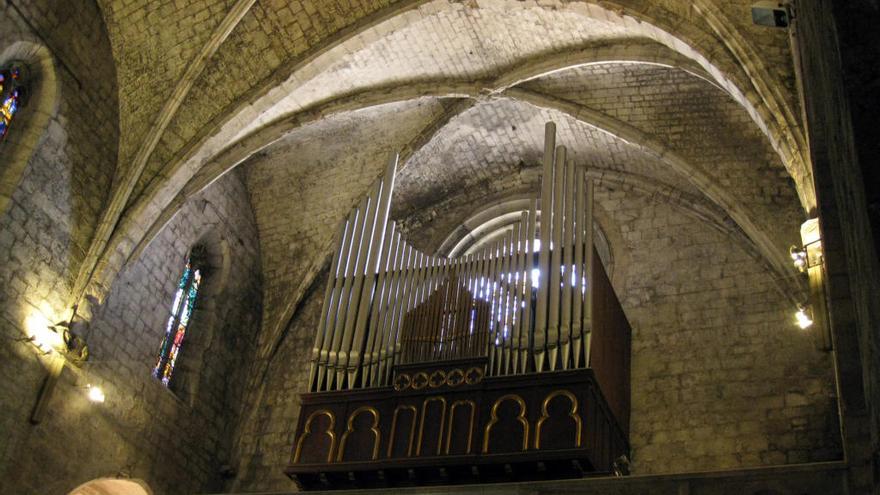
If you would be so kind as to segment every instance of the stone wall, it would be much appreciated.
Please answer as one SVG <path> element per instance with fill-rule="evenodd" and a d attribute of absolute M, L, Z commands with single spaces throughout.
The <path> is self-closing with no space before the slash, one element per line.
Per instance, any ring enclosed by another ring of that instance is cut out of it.
<path fill-rule="evenodd" d="M 836 350 L 847 457 L 851 466 L 851 490 L 858 492 L 877 487 L 880 462 L 880 385 L 877 380 L 880 363 L 880 342 L 877 331 L 880 320 L 880 267 L 878 261 L 880 218 L 876 160 L 880 153 L 875 123 L 877 112 L 876 85 L 880 52 L 876 31 L 871 28 L 880 17 L 880 10 L 874 2 L 845 2 L 818 1 L 799 4 L 797 26 L 805 112 L 809 123 L 810 153 L 814 173 L 823 246 L 825 256 L 826 296 L 829 302 L 829 320 Z"/>
<path fill-rule="evenodd" d="M 792 306 L 735 223 L 687 174 L 670 170 L 666 150 L 677 153 L 713 180 L 712 186 L 747 205 L 739 214 L 755 222 L 780 250 L 795 240 L 801 213 L 795 191 L 772 145 L 747 112 L 720 90 L 682 70 L 632 64 L 599 64 L 550 75 L 523 87 L 578 107 L 579 122 L 528 103 L 473 95 L 473 106 L 457 92 L 338 115 L 295 131 L 189 200 L 148 246 L 125 265 L 85 328 L 93 359 L 82 369 L 66 369 L 41 425 L 26 422 L 43 379 L 46 362 L 24 338 L 28 324 L 46 325 L 64 317 L 67 296 L 112 186 L 152 135 L 158 141 L 129 205 L 177 187 L 203 163 L 163 177 L 169 167 L 186 159 L 181 150 L 216 131 L 226 118 L 248 106 L 258 127 L 267 90 L 291 77 L 295 82 L 270 93 L 278 100 L 290 89 L 298 105 L 392 82 L 402 87 L 424 80 L 425 94 L 444 94 L 438 82 L 448 75 L 491 79 L 499 69 L 543 58 L 520 60 L 504 41 L 479 64 L 463 54 L 462 29 L 430 20 L 461 13 L 472 28 L 467 46 L 485 46 L 499 26 L 471 23 L 494 8 L 503 10 L 520 2 L 271 2 L 255 2 L 228 35 L 218 33 L 223 18 L 246 1 L 150 2 L 13 0 L 0 7 L 0 40 L 9 45 L 23 39 L 51 55 L 44 77 L 57 88 L 57 103 L 23 110 L 17 123 L 33 142 L 20 182 L 0 218 L 0 402 L 0 492 L 62 494 L 89 478 L 119 475 L 145 479 L 158 495 L 223 490 L 288 490 L 292 485 L 281 473 L 288 460 L 326 273 L 321 271 L 336 224 L 363 195 L 393 149 L 415 149 L 414 160 L 402 174 L 394 212 L 416 244 L 429 252 L 462 220 L 486 204 L 528 192 L 537 184 L 541 126 L 548 117 L 561 121 L 560 134 L 573 142 L 572 154 L 608 176 L 599 186 L 597 215 L 615 252 L 614 282 L 634 328 L 632 440 L 636 473 L 662 473 L 839 459 L 841 455 L 831 360 L 791 323 Z M 850 129 L 837 124 L 849 119 L 838 60 L 814 55 L 838 52 L 825 3 L 805 8 L 805 37 L 814 47 L 806 73 L 810 94 L 822 95 L 806 105 L 811 127 L 824 232 L 827 237 L 835 331 L 846 412 L 857 419 L 844 425 L 848 440 L 868 436 L 863 384 L 872 405 L 878 394 L 872 375 L 878 355 L 872 329 L 877 266 L 871 255 Z M 785 32 L 750 26 L 745 0 L 724 3 L 724 13 L 747 39 L 727 38 L 685 2 L 618 2 L 662 26 L 679 26 L 682 37 L 714 54 L 712 61 L 727 70 L 735 57 L 752 76 L 771 62 L 775 91 L 793 88 Z M 208 245 L 213 263 L 172 392 L 150 378 L 172 293 L 188 249 L 199 242 Z M 120 232 L 103 259 L 137 244 L 137 233 Z M 102 385 L 108 402 L 96 407 L 83 398 L 86 383 Z M 658 35 L 647 21 L 613 33 L 635 38 Z M 23 147 L 14 125 L 0 158 Z M 854 440 L 847 453 L 867 467 L 870 455 Z M 433 58 L 411 47 L 446 47 L 453 49 Z M 581 2 L 568 2 L 583 23 L 593 22 Z M 202 68 L 196 54 L 223 41 Z M 557 12 L 562 2 L 542 2 L 527 9 Z M 629 126 L 644 134 L 629 140 L 618 135 Z M 743 40 L 767 53 L 743 55 Z M 180 100 L 168 100 L 174 90 L 192 83 Z M 869 73 L 855 95 L 871 94 Z M 612 11 L 596 10 L 615 24 L 622 22 Z M 453 105 L 474 110 L 443 116 Z M 596 110 L 604 131 L 589 124 Z M 341 50 L 320 51 L 348 38 Z M 45 115 L 45 128 L 27 127 Z M 154 124 L 169 116 L 168 132 Z M 530 50 L 542 45 L 517 37 Z M 845 51 L 850 71 L 858 63 Z M 665 145 L 652 149 L 642 137 Z M 351 97 L 348 109 L 364 102 Z"/>
<path fill-rule="evenodd" d="M 36 448 L 27 445 L 38 433 L 27 421 L 45 372 L 32 345 L 21 342 L 29 332 L 28 325 L 45 325 L 63 318 L 69 286 L 82 259 L 114 173 L 119 129 L 114 64 L 98 7 L 92 0 L 67 2 L 7 2 L 0 11 L 0 35 L 3 64 L 12 60 L 24 61 L 34 78 L 30 79 L 31 99 L 15 117 L 5 141 L 0 144 L 0 171 L 13 192 L 0 210 L 0 334 L 3 340 L 0 350 L 0 403 L 4 404 L 0 425 L 0 472 L 4 483 L 8 483 L 7 473 L 15 473 L 19 479 L 29 473 L 17 473 L 21 461 L 31 466 L 27 483 L 37 483 L 35 464 L 39 459 Z M 7 171 L 21 166 L 20 173 L 8 178 Z M 36 488 L 21 488 L 22 492 Z"/>
<path fill-rule="evenodd" d="M 635 472 L 644 474 L 729 469 L 841 459 L 841 451 L 831 355 L 814 350 L 812 336 L 793 325 L 793 303 L 779 291 L 778 281 L 742 240 L 700 216 L 696 205 L 679 205 L 680 197 L 601 180 L 597 190 L 597 215 L 609 237 L 615 260 L 615 285 L 634 330 L 632 443 Z M 508 194 L 518 195 L 537 189 L 537 151 L 524 144 L 510 159 L 452 162 L 456 154 L 447 151 L 476 138 L 489 153 L 497 135 L 478 126 L 464 125 L 468 132 L 445 134 L 426 148 L 435 161 L 429 167 L 416 154 L 400 175 L 399 192 L 392 206 L 411 239 L 430 252 L 432 240 L 442 239 L 461 219 Z M 263 372 L 251 380 L 263 388 L 246 403 L 248 422 L 239 435 L 239 469 L 230 491 L 289 490 L 292 484 L 282 473 L 289 460 L 298 413 L 297 395 L 307 389 L 307 363 L 321 304 L 326 269 L 311 285 Z M 281 191 L 299 188 L 346 169 L 349 186 L 370 176 L 317 139 L 300 134 L 250 163 L 250 186 L 278 192 L 257 198 L 258 224 L 276 233 L 263 239 L 263 248 L 277 253 L 295 249 L 298 267 L 321 261 L 326 254 L 312 247 L 314 237 L 329 239 L 335 227 L 329 218 L 280 213 L 275 203 L 285 199 Z M 364 126 L 375 125 L 364 112 L 354 133 L 347 122 L 322 129 L 335 140 L 344 138 L 365 161 L 376 144 L 364 141 Z M 334 211 L 342 207 L 337 186 L 327 182 L 316 199 L 333 202 Z M 457 168 L 483 174 L 471 181 L 452 181 Z M 613 164 L 613 156 L 591 155 L 597 166 Z M 317 158 L 305 144 L 293 145 L 298 139 L 330 154 Z M 277 277 L 283 265 L 266 267 L 268 276 Z M 333 163 L 338 171 L 324 170 L 323 163 Z M 297 281 L 293 271 L 280 280 Z M 291 282 L 273 285 L 290 291 Z M 433 195 L 423 191 L 441 183 Z M 308 211 L 309 199 L 298 211 Z M 520 153 L 529 163 L 518 164 Z M 309 233 L 300 239 L 291 232 Z M 349 205 L 357 199 L 346 195 Z"/>
<path fill-rule="evenodd" d="M 231 433 L 237 422 L 245 375 L 259 326 L 261 309 L 259 249 L 248 197 L 241 174 L 234 171 L 189 202 L 135 260 L 130 261 L 115 282 L 105 303 L 95 309 L 91 324 L 82 327 L 92 355 L 81 369 L 67 368 L 50 403 L 46 419 L 36 427 L 27 424 L 44 372 L 31 345 L 23 343 L 3 347 L 4 396 L 16 404 L 4 416 L 3 479 L 9 493 L 64 494 L 86 480 L 107 476 L 129 476 L 145 480 L 157 494 L 186 493 L 217 490 L 222 486 L 221 467 L 230 463 Z M 189 249 L 198 243 L 207 246 L 210 261 L 170 390 L 151 377 L 175 289 Z M 102 404 L 87 403 L 83 387 L 89 383 L 103 387 L 108 400 Z M 12 336 L 15 330 L 4 325 L 6 334 Z M 17 390 L 9 389 L 9 383 L 21 384 Z M 51 471 L 51 480 L 39 474 Z"/>
<path fill-rule="evenodd" d="M 624 281 L 615 287 L 633 329 L 631 442 L 633 447 L 634 472 L 642 474 L 715 470 L 842 459 L 831 354 L 815 350 L 812 335 L 793 324 L 794 305 L 780 293 L 771 275 L 725 235 L 668 205 L 628 190 L 606 190 L 599 194 L 599 207 L 609 213 L 613 229 L 619 229 L 625 244 L 611 247 L 629 252 L 629 263 L 616 265 L 616 278 Z"/>

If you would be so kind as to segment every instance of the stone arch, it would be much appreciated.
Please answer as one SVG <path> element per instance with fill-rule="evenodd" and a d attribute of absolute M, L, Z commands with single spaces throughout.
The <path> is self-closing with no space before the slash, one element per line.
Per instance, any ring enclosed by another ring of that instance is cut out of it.
<path fill-rule="evenodd" d="M 123 219 L 122 228 L 137 239 L 149 229 L 150 217 L 163 209 L 202 166 L 233 141 L 232 147 L 251 122 L 266 123 L 265 113 L 301 82 L 310 79 L 328 67 L 333 57 L 349 52 L 435 11 L 446 8 L 442 1 L 413 0 L 388 7 L 366 17 L 351 27 L 330 36 L 295 59 L 282 65 L 269 76 L 228 105 L 163 167 L 160 176 L 168 178 L 143 196 L 143 200 L 127 211 L 125 216 L 135 217 L 133 223 Z M 779 101 L 779 81 L 774 81 L 767 71 L 746 71 L 743 65 L 751 63 L 747 58 L 731 56 L 711 30 L 670 16 L 662 16 L 641 10 L 627 1 L 551 3 L 550 8 L 581 14 L 586 18 L 600 19 L 626 29 L 635 37 L 647 38 L 664 45 L 696 63 L 743 106 L 777 151 L 790 174 L 795 180 L 804 210 L 810 210 L 815 202 L 810 176 L 797 143 L 803 140 L 792 136 L 800 131 L 787 117 L 778 117 L 766 107 L 785 109 L 784 116 L 793 115 L 785 101 Z M 86 261 L 86 270 L 78 275 L 73 297 L 77 299 L 91 282 L 92 274 L 90 266 L 100 265 L 99 260 L 113 255 L 116 245 L 130 235 L 111 236 L 110 232 L 99 232 Z"/>
<path fill-rule="evenodd" d="M 465 101 L 486 101 L 478 82 L 438 81 L 371 89 L 310 107 L 302 112 L 267 125 L 241 142 L 230 147 L 198 173 L 189 182 L 146 232 L 141 242 L 142 247 L 174 215 L 178 207 L 186 202 L 189 196 L 196 193 L 258 150 L 264 148 L 291 131 L 332 115 L 356 111 L 384 104 L 426 97 L 456 98 Z M 709 219 L 715 227 L 733 234 L 737 240 L 754 247 L 746 248 L 749 253 L 760 253 L 757 257 L 763 257 L 766 263 L 782 274 L 787 274 L 788 262 L 785 256 L 780 255 L 764 233 L 752 223 L 745 211 L 731 195 L 713 183 L 683 158 L 671 151 L 662 143 L 633 127 L 606 115 L 575 104 L 547 97 L 541 94 L 515 88 L 488 98 L 507 98 L 558 111 L 624 140 L 647 149 L 697 184 L 709 198 L 730 213 L 735 222 L 722 218 L 713 210 L 713 201 L 696 201 L 700 206 L 691 212 L 704 219 Z M 303 284 L 291 296 L 290 301 L 272 334 L 279 334 L 289 321 L 308 282 L 320 269 L 324 260 L 317 260 L 304 275 Z M 798 291 L 795 280 L 778 276 L 783 293 L 793 288 Z M 673 199 L 681 195 L 674 192 L 667 195 Z M 158 205 L 144 205 L 144 208 L 158 208 Z M 459 109 L 464 110 L 471 107 L 463 105 Z M 739 220 L 745 221 L 744 225 L 738 225 Z M 604 181 L 613 181 L 609 175 Z M 328 244 L 326 253 L 332 249 Z"/>
<path fill-rule="evenodd" d="M 54 63 L 49 49 L 44 45 L 34 40 L 19 39 L 5 43 L 6 47 L 0 54 L 0 65 L 13 61 L 19 61 L 27 65 L 29 72 L 29 103 L 19 110 L 4 142 L 0 144 L 0 152 L 5 158 L 4 166 L 0 168 L 0 214 L 5 212 L 35 150 L 41 142 L 48 128 L 50 120 L 57 115 L 60 103 L 60 83 L 56 75 Z"/>
<path fill-rule="evenodd" d="M 153 491 L 149 487 L 144 481 L 140 480 L 109 478 L 100 478 L 86 482 L 80 485 L 67 494 L 70 495 L 153 495 Z"/>
<path fill-rule="evenodd" d="M 519 221 L 521 211 L 528 210 L 531 197 L 522 197 L 518 196 L 493 202 L 473 214 L 461 223 L 447 235 L 437 250 L 437 254 L 452 257 L 471 253 L 474 249 L 500 238 L 503 234 L 511 231 L 513 224 Z M 594 227 L 596 249 L 609 277 L 613 275 L 614 257 L 613 252 L 601 224 L 594 219 Z M 538 225 L 540 225 L 540 211 L 538 211 Z"/>
<path fill-rule="evenodd" d="M 148 234 L 140 241 L 143 246 L 186 200 L 188 196 L 194 194 L 255 152 L 266 147 L 288 132 L 331 115 L 360 110 L 374 106 L 428 96 L 441 97 L 462 97 L 472 99 L 482 99 L 479 84 L 453 81 L 439 81 L 432 83 L 409 84 L 387 88 L 373 89 L 321 104 L 267 125 L 218 156 L 205 168 L 193 177 L 147 230 Z M 782 273 L 787 273 L 788 265 L 787 258 L 779 253 L 764 233 L 755 225 L 738 202 L 684 159 L 670 150 L 662 143 L 629 125 L 606 115 L 572 103 L 525 90 L 513 88 L 502 93 L 497 96 L 522 101 L 539 107 L 553 109 L 624 140 L 650 150 L 692 182 L 717 204 L 728 211 L 767 259 L 768 263 Z M 156 207 L 160 205 L 143 205 L 144 208 Z"/>
<path fill-rule="evenodd" d="M 692 23 L 642 11 L 630 1 L 600 2 L 591 0 L 575 2 L 549 2 L 553 10 L 564 10 L 620 26 L 631 32 L 633 37 L 646 38 L 666 46 L 702 69 L 744 107 L 775 148 L 797 183 L 804 208 L 808 209 L 815 204 L 810 178 L 798 143 L 803 142 L 791 110 L 781 96 L 783 89 L 762 66 L 748 42 L 732 27 L 725 30 L 735 38 L 738 58 L 726 59 L 729 53 L 723 41 L 716 36 L 717 22 L 710 23 L 708 31 Z M 241 131 L 254 122 L 267 123 L 264 113 L 282 100 L 285 94 L 329 67 L 333 57 L 356 51 L 368 40 L 377 39 L 447 7 L 437 0 L 415 0 L 390 7 L 364 19 L 349 32 L 329 40 L 300 58 L 284 65 L 240 100 L 229 105 L 223 114 L 228 116 L 197 137 L 198 143 L 190 147 L 183 162 L 193 158 L 203 163 L 209 159 L 208 155 L 198 156 L 200 152 L 217 153 L 228 143 L 242 137 Z M 522 8 L 519 2 L 507 2 L 509 8 Z M 784 117 L 775 118 L 773 109 L 781 109 Z"/>

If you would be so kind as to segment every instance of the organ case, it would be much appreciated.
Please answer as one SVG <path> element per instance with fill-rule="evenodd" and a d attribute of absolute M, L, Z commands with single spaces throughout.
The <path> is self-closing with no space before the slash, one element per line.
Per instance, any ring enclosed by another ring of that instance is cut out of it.
<path fill-rule="evenodd" d="M 504 237 L 467 255 L 451 258 L 423 254 L 408 243 L 388 216 L 398 158 L 392 157 L 382 178 L 340 226 L 309 369 L 310 393 L 304 394 L 288 474 L 303 490 L 562 478 L 614 472 L 614 460 L 628 454 L 630 326 L 593 247 L 592 186 L 583 169 L 568 161 L 565 146 L 555 146 L 555 125 L 546 124 L 541 194 Z"/>

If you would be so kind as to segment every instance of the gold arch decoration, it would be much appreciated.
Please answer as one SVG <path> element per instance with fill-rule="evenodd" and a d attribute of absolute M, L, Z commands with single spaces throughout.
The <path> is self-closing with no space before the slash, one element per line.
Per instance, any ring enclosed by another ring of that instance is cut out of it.
<path fill-rule="evenodd" d="M 522 451 L 528 450 L 529 424 L 527 417 L 526 419 L 527 408 L 523 398 L 516 394 L 507 394 L 496 400 L 491 409 L 491 419 L 484 428 L 483 441 L 483 453 L 489 453 L 489 444 L 492 427 L 499 421 L 497 414 L 499 408 L 502 403 L 509 400 L 513 400 L 519 405 L 520 409 L 517 419 L 523 426 L 523 440 Z"/>
<path fill-rule="evenodd" d="M 415 436 L 416 425 L 418 421 L 418 411 L 416 407 L 412 405 L 398 405 L 395 409 L 393 415 L 389 440 L 387 457 L 392 458 L 397 423 L 399 412 L 402 410 L 408 410 L 412 411 L 413 417 L 410 431 L 406 457 L 411 457 Z"/>
<path fill-rule="evenodd" d="M 354 430 L 354 420 L 363 413 L 368 412 L 373 415 L 373 422 L 370 429 L 374 436 L 374 443 L 372 456 L 372 460 L 378 459 L 381 435 L 379 427 L 379 414 L 378 410 L 371 406 L 362 406 L 357 409 L 348 417 L 347 424 L 347 428 L 342 437 L 338 453 L 337 461 L 342 462 L 344 457 L 346 442 L 349 436 Z"/>
<path fill-rule="evenodd" d="M 336 436 L 334 431 L 335 427 L 335 416 L 330 410 L 322 409 L 311 413 L 307 419 L 304 426 L 303 432 L 297 442 L 294 454 L 293 463 L 299 462 L 304 441 L 308 436 L 312 434 L 311 427 L 313 419 L 318 416 L 327 416 L 330 421 L 328 428 L 323 433 L 330 437 L 330 445 L 327 457 L 327 463 L 333 462 L 333 456 L 336 440 Z"/>
<path fill-rule="evenodd" d="M 548 407 L 550 401 L 559 396 L 563 396 L 569 399 L 571 406 L 568 414 L 570 418 L 574 419 L 576 425 L 575 444 L 576 448 L 581 446 L 582 426 L 582 421 L 578 409 L 578 402 L 576 396 L 571 392 L 565 389 L 561 389 L 552 392 L 546 396 L 542 403 L 542 413 L 535 426 L 535 449 L 540 449 L 541 435 L 541 429 L 544 422 L 549 418 Z"/>
<path fill-rule="evenodd" d="M 466 405 L 470 407 L 470 414 L 468 430 L 466 454 L 471 454 L 472 446 L 473 433 L 476 409 L 476 405 L 474 401 L 470 400 L 457 400 L 450 406 L 449 419 L 447 428 L 447 432 L 445 454 L 449 455 L 451 446 L 452 434 L 455 416 L 455 412 L 457 407 Z"/>
<path fill-rule="evenodd" d="M 447 402 L 444 397 L 440 396 L 441 397 L 430 397 L 425 399 L 422 405 L 419 431 L 418 438 L 418 444 L 416 450 L 416 454 L 418 457 L 421 453 L 426 415 L 427 405 L 432 402 L 441 402 L 441 415 L 437 448 L 436 454 L 440 456 L 443 442 L 443 432 L 444 428 Z"/>

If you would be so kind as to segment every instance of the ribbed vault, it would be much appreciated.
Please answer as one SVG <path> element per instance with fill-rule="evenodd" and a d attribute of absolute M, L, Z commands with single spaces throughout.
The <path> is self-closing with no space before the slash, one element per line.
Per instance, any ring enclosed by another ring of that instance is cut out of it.
<path fill-rule="evenodd" d="M 813 207 L 808 171 L 804 170 L 791 104 L 776 87 L 786 83 L 772 78 L 750 43 L 743 37 L 730 52 L 714 37 L 725 11 L 714 14 L 714 23 L 703 24 L 678 8 L 645 10 L 628 2 L 605 6 L 576 2 L 548 5 L 510 1 L 450 2 L 440 0 L 369 5 L 353 11 L 350 5 L 333 7 L 333 16 L 323 4 L 310 7 L 322 21 L 306 28 L 276 5 L 241 1 L 210 9 L 212 15 L 203 24 L 204 46 L 185 46 L 180 58 L 195 62 L 168 69 L 179 78 L 174 89 L 158 84 L 154 91 L 171 95 L 155 119 L 149 118 L 149 106 L 126 113 L 125 119 L 139 117 L 132 130 L 151 120 L 157 124 L 144 130 L 142 144 L 124 143 L 121 155 L 134 157 L 113 195 L 72 293 L 75 300 L 90 283 L 95 291 L 107 285 L 122 262 L 170 217 L 184 198 L 284 133 L 286 127 L 323 118 L 327 114 L 422 96 L 480 98 L 542 75 L 590 63 L 624 60 L 674 66 L 714 82 L 739 103 L 794 179 L 804 209 Z M 739 222 L 768 256 L 774 242 L 761 238 L 762 225 L 749 226 L 749 213 L 736 213 Z M 132 36 L 127 30 L 110 29 L 115 51 L 121 55 L 138 43 L 124 44 Z M 104 10 L 109 22 L 125 13 L 125 8 L 108 1 Z M 255 36 L 269 25 L 290 38 Z M 123 64 L 120 78 L 129 84 L 133 67 Z M 247 59 L 250 74 L 228 69 Z M 129 86 L 120 89 L 121 101 L 135 96 Z M 756 42 L 777 47 L 781 41 L 771 33 L 771 39 Z M 163 15 L 174 16 L 179 12 L 162 7 Z M 201 173 L 207 165 L 214 173 Z M 662 136 L 651 136 L 662 144 Z"/>

